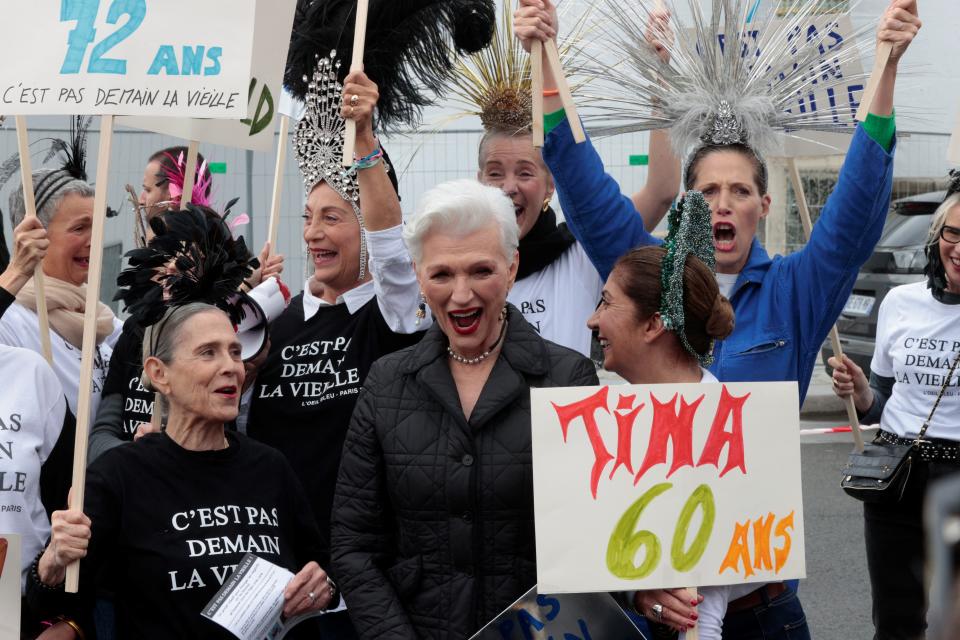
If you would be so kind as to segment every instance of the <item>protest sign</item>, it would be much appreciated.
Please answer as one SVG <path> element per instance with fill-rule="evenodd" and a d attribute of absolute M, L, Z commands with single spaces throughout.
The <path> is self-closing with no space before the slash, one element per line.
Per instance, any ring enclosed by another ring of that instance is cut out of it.
<path fill-rule="evenodd" d="M 787 56 L 793 57 L 792 65 L 795 70 L 800 64 L 798 42 L 805 41 L 817 42 L 821 57 L 808 66 L 812 78 L 790 103 L 778 106 L 791 113 L 816 114 L 826 127 L 845 124 L 850 127 L 849 134 L 854 134 L 855 118 L 867 81 L 857 49 L 857 33 L 848 14 L 820 14 L 806 18 L 805 22 L 793 24 L 790 30 L 784 31 L 784 22 L 779 20 L 749 30 L 745 40 L 753 45 L 745 45 L 741 53 L 744 58 L 760 59 L 764 51 L 771 47 Z M 781 149 L 771 155 L 779 157 L 819 156 L 845 152 L 850 138 L 844 134 L 804 130 L 795 132 L 788 136 L 779 136 Z M 776 72 L 788 66 L 778 62 L 778 69 L 770 69 L 767 80 L 772 84 L 780 80 Z M 785 33 L 785 41 L 776 40 L 771 34 Z M 721 32 L 717 37 L 722 48 L 726 38 Z"/>
<path fill-rule="evenodd" d="M 159 119 L 135 116 L 117 119 L 120 125 L 207 143 L 265 152 L 272 151 L 274 147 L 275 123 L 279 113 L 283 77 L 297 0 L 257 0 L 252 60 L 247 95 L 248 100 L 247 117 L 230 120 L 212 120 L 184 118 L 167 118 Z"/>
<path fill-rule="evenodd" d="M 21 540 L 19 535 L 0 535 L 0 640 L 20 640 L 21 589 Z"/>
<path fill-rule="evenodd" d="M 798 393 L 796 383 L 757 383 L 634 385 L 548 389 L 531 391 L 532 431 L 538 584 L 542 593 L 568 593 L 718 585 L 799 578 L 805 576 L 804 537 L 800 466 Z"/>
<path fill-rule="evenodd" d="M 948 162 L 955 164 L 960 165 L 960 112 L 958 112 L 956 124 L 951 137 L 948 150 Z"/>
<path fill-rule="evenodd" d="M 525 640 L 531 638 L 601 638 L 613 640 L 643 640 L 644 637 L 609 594 L 599 593 L 556 595 L 539 594 L 536 585 L 473 636 L 469 640 Z"/>
<path fill-rule="evenodd" d="M 246 116 L 254 29 L 254 0 L 167 0 L 149 3 L 145 0 L 63 0 L 59 2 L 28 0 L 9 0 L 3 5 L 10 19 L 0 22 L 0 58 L 17 63 L 0 67 L 0 112 L 13 115 L 110 114 L 220 118 L 242 118 Z"/>

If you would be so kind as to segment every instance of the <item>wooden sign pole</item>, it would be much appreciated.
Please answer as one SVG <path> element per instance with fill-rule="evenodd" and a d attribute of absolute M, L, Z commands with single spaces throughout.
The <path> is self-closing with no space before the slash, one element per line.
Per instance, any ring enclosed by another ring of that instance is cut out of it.
<path fill-rule="evenodd" d="M 352 61 L 350 69 L 351 72 L 362 71 L 365 46 L 366 29 L 369 5 L 369 0 L 358 0 L 355 27 L 354 45 Z M 356 137 L 356 122 L 351 119 L 346 119 L 346 123 L 342 162 L 343 166 L 348 167 L 353 165 Z"/>
<path fill-rule="evenodd" d="M 96 349 L 96 325 L 102 267 L 104 230 L 108 191 L 108 180 L 114 121 L 114 115 L 101 116 L 101 125 L 96 178 L 97 185 L 94 203 L 92 233 L 84 320 L 81 367 L 78 392 L 75 446 L 73 466 L 71 508 L 82 510 L 84 502 L 85 479 L 93 371 Z M 76 593 L 79 586 L 79 562 L 74 562 L 67 567 L 65 590 L 69 593 Z"/>
<path fill-rule="evenodd" d="M 273 188 L 273 195 L 270 213 L 268 235 L 268 239 L 271 253 L 276 253 L 278 228 L 279 224 L 282 189 L 289 132 L 290 120 L 289 116 L 280 114 L 280 131 L 277 149 L 277 155 Z"/>
<path fill-rule="evenodd" d="M 35 195 L 33 186 L 31 162 L 29 152 L 28 130 L 25 116 L 15 116 L 25 209 L 25 217 L 37 218 Z M 53 363 L 47 306 L 45 295 L 45 280 L 41 264 L 37 264 L 33 277 L 37 312 L 39 323 L 39 333 L 42 355 L 52 367 Z"/>
<path fill-rule="evenodd" d="M 796 200 L 806 240 L 809 241 L 812 230 L 811 218 L 802 183 L 795 159 L 788 157 L 788 169 Z M 857 452 L 862 452 L 864 447 L 863 441 L 856 409 L 852 396 L 844 398 L 844 403 L 847 413 Z M 836 358 L 842 361 L 843 353 L 838 330 L 835 324 L 831 329 L 830 336 L 831 344 Z"/>
<path fill-rule="evenodd" d="M 542 64 L 543 60 L 543 43 L 537 39 L 532 42 L 530 55 L 531 59 L 532 126 L 533 144 L 534 148 L 543 148 L 545 136 L 544 127 L 544 81 Z"/>
<path fill-rule="evenodd" d="M 550 38 L 544 45 L 546 57 L 554 77 L 565 112 L 566 117 L 570 124 L 574 140 L 578 144 L 585 142 L 586 138 L 572 94 L 570 87 L 563 71 L 558 48 L 556 42 Z"/>
<path fill-rule="evenodd" d="M 881 42 L 877 47 L 874 66 L 861 98 L 861 101 L 856 114 L 856 119 L 861 122 L 865 121 L 874 100 L 881 76 L 892 52 L 892 43 L 886 42 Z"/>
<path fill-rule="evenodd" d="M 180 207 L 183 211 L 192 201 L 193 191 L 196 180 L 197 166 L 199 151 L 199 142 L 192 139 L 189 143 L 186 161 L 186 165 L 184 169 L 184 181 Z"/>

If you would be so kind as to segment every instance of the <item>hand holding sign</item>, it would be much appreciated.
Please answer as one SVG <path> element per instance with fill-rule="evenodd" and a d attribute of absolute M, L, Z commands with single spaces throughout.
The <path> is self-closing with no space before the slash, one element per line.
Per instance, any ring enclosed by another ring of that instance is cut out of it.
<path fill-rule="evenodd" d="M 882 17 L 877 31 L 878 41 L 874 67 L 861 98 L 861 102 L 856 114 L 856 119 L 862 122 L 866 120 L 868 113 L 873 112 L 883 115 L 888 115 L 892 109 L 893 91 L 892 82 L 882 83 L 889 68 L 895 69 L 900 59 L 918 32 L 922 24 L 918 17 L 917 0 L 893 0 Z M 881 101 L 874 105 L 877 97 L 881 97 Z"/>

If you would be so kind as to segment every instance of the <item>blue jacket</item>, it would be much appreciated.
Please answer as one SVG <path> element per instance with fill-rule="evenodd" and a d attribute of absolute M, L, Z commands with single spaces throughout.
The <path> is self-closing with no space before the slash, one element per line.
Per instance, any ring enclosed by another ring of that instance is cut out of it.
<path fill-rule="evenodd" d="M 848 299 L 858 272 L 879 239 L 889 206 L 893 175 L 893 150 L 887 152 L 858 125 L 835 187 L 824 207 L 807 246 L 791 255 L 770 257 L 755 237 L 748 260 L 737 280 L 731 298 L 736 316 L 736 328 L 730 337 L 717 343 L 711 372 L 721 381 L 798 381 L 802 404 L 821 346 Z M 605 280 L 618 257 L 634 246 L 661 243 L 644 229 L 643 221 L 628 197 L 624 196 L 615 180 L 604 171 L 603 163 L 590 141 L 576 145 L 566 121 L 549 133 L 542 154 L 554 178 L 566 222 Z"/>

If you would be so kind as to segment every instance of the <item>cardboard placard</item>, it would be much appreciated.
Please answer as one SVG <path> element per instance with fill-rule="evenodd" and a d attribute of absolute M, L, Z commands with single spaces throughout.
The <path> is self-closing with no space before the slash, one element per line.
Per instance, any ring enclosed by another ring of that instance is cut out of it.
<path fill-rule="evenodd" d="M 539 594 L 536 585 L 473 636 L 469 640 L 523 640 L 529 638 L 593 638 L 611 640 L 641 640 L 645 638 L 609 594 L 601 593 L 554 595 Z"/>
<path fill-rule="evenodd" d="M 796 95 L 795 99 L 786 109 L 792 112 L 821 114 L 832 123 L 845 123 L 850 127 L 849 134 L 854 133 L 855 117 L 867 82 L 860 57 L 847 54 L 841 59 L 838 55 L 839 51 L 855 47 L 854 36 L 856 32 L 849 15 L 824 14 L 810 17 L 805 23 L 799 24 L 788 34 L 785 42 L 775 41 L 758 27 L 748 32 L 748 41 L 754 45 L 743 48 L 742 57 L 757 57 L 766 48 L 775 47 L 786 56 L 796 56 L 796 49 L 790 43 L 799 38 L 821 42 L 824 65 L 816 68 L 820 78 L 831 83 L 838 79 L 850 79 L 837 86 L 827 87 L 816 81 L 809 83 L 805 93 Z M 778 136 L 781 148 L 769 155 L 780 157 L 820 156 L 846 152 L 849 142 L 849 135 L 814 131 L 798 131 L 789 136 Z M 785 21 L 774 20 L 765 28 L 768 33 L 780 33 Z M 717 34 L 719 42 L 723 46 L 724 34 Z"/>
<path fill-rule="evenodd" d="M 131 115 L 220 118 L 246 118 L 254 26 L 254 0 L 167 0 L 149 3 L 145 0 L 63 0 L 59 1 L 7 0 L 3 7 L 11 19 L 0 21 L 0 58 L 17 63 L 0 66 L 0 112 L 12 115 L 42 114 Z"/>
<path fill-rule="evenodd" d="M 275 144 L 276 121 L 280 114 L 279 108 L 285 67 L 296 4 L 296 0 L 256 0 L 256 12 L 251 73 L 249 81 L 247 117 L 242 119 L 212 121 L 203 119 L 126 117 L 117 120 L 120 125 L 207 143 L 265 152 L 273 151 Z"/>
<path fill-rule="evenodd" d="M 538 584 L 544 593 L 572 593 L 735 584 L 799 578 L 805 575 L 804 527 L 801 489 L 798 390 L 795 382 L 757 383 L 642 385 L 541 389 L 531 391 L 532 431 Z"/>

